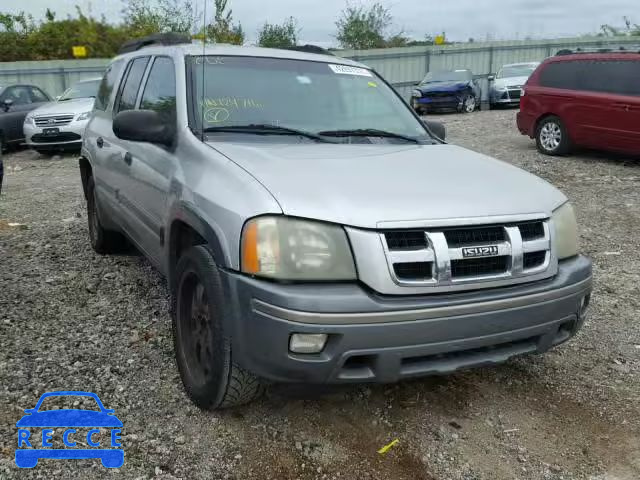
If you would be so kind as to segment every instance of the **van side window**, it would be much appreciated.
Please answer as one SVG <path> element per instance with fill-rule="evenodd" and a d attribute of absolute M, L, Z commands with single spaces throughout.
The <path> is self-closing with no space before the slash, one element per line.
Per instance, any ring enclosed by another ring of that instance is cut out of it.
<path fill-rule="evenodd" d="M 145 109 L 153 110 L 157 112 L 169 123 L 175 125 L 176 121 L 176 92 L 175 71 L 172 59 L 165 57 L 158 57 L 154 61 L 145 86 L 141 101 L 140 108 Z"/>
<path fill-rule="evenodd" d="M 596 92 L 601 92 L 624 95 L 640 95 L 640 62 L 629 60 L 605 60 L 589 62 L 588 69 L 589 75 L 585 75 L 582 81 L 584 90 Z"/>
<path fill-rule="evenodd" d="M 134 109 L 137 96 L 140 86 L 149 58 L 150 57 L 140 57 L 133 60 L 130 64 L 126 77 L 123 81 L 117 102 L 117 104 L 114 109 L 114 114 L 122 111 Z"/>
<path fill-rule="evenodd" d="M 586 62 L 577 60 L 578 61 L 572 61 L 552 62 L 543 67 L 540 77 L 540 82 L 541 86 L 553 88 L 575 90 L 581 90 L 580 85 L 582 74 L 584 70 Z"/>
<path fill-rule="evenodd" d="M 123 60 L 119 60 L 112 63 L 107 69 L 100 84 L 94 106 L 95 109 L 105 111 L 108 106 L 111 94 L 113 90 L 116 81 L 122 69 L 124 63 Z"/>

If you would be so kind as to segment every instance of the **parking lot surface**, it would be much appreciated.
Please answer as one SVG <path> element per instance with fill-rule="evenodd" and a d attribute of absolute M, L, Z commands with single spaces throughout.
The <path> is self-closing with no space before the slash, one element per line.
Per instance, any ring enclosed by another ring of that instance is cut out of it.
<path fill-rule="evenodd" d="M 389 385 L 330 389 L 272 386 L 263 400 L 233 411 L 203 413 L 190 403 L 182 388 L 174 360 L 166 283 L 144 258 L 134 252 L 118 256 L 98 256 L 90 248 L 86 225 L 86 210 L 75 157 L 46 157 L 24 150 L 5 155 L 5 183 L 0 201 L 0 478 L 368 479 L 492 480 L 545 479 L 638 480 L 640 472 L 640 160 L 582 151 L 562 159 L 538 155 L 533 141 L 518 135 L 514 110 L 431 116 L 446 122 L 449 141 L 512 163 L 548 180 L 562 190 L 575 205 L 579 223 L 582 251 L 593 259 L 595 284 L 590 318 L 582 332 L 572 341 L 545 355 L 521 357 L 501 366 Z M 42 393 L 53 390 L 83 390 L 95 392 L 123 423 L 124 466 L 115 471 L 104 469 L 98 460 L 42 460 L 34 470 L 19 470 L 14 463 L 17 421 Z M 383 455 L 376 451 L 395 439 L 399 441 Z M 477 178 L 493 189 L 490 178 Z"/>

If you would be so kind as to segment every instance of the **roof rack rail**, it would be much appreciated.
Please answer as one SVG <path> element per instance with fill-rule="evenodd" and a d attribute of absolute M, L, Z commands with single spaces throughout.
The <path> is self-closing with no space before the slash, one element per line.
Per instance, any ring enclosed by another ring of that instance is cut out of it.
<path fill-rule="evenodd" d="M 308 44 L 305 45 L 295 46 L 284 48 L 287 50 L 291 50 L 309 53 L 318 54 L 328 55 L 335 56 L 332 52 L 319 46 Z"/>
<path fill-rule="evenodd" d="M 159 33 L 139 38 L 136 38 L 123 43 L 118 52 L 118 54 L 122 54 L 136 51 L 149 46 L 156 46 L 160 45 L 165 46 L 192 43 L 191 37 L 188 35 L 170 32 L 168 33 Z"/>
<path fill-rule="evenodd" d="M 557 52 L 556 56 L 572 55 L 579 54 L 607 53 L 627 53 L 634 54 L 640 53 L 640 45 L 636 46 L 630 47 L 621 46 L 617 48 L 600 47 L 588 48 L 582 48 L 580 47 L 574 50 L 568 49 L 562 49 Z"/>

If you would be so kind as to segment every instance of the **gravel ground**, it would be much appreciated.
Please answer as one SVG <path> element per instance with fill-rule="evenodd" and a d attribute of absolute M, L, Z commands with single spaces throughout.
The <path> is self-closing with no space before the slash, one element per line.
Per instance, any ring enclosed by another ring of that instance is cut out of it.
<path fill-rule="evenodd" d="M 5 156 L 5 185 L 0 203 L 0 478 L 67 478 L 392 479 L 469 480 L 554 479 L 630 480 L 640 478 L 640 209 L 640 162 L 606 154 L 580 153 L 566 159 L 539 156 L 532 141 L 516 133 L 514 110 L 440 116 L 447 125 L 450 141 L 515 164 L 549 180 L 568 195 L 578 211 L 583 251 L 594 259 L 595 285 L 591 317 L 583 331 L 571 342 L 547 354 L 512 360 L 505 365 L 393 385 L 326 389 L 272 387 L 265 399 L 235 411 L 206 413 L 192 406 L 184 393 L 174 364 L 166 283 L 138 254 L 100 257 L 91 251 L 87 237 L 86 214 L 75 157 L 47 158 L 25 150 Z M 42 460 L 34 470 L 18 470 L 13 462 L 17 420 L 45 391 L 66 389 L 93 390 L 123 421 L 124 466 L 117 470 L 103 469 L 98 460 L 70 461 Z M 396 438 L 400 441 L 383 456 L 376 450 Z"/>

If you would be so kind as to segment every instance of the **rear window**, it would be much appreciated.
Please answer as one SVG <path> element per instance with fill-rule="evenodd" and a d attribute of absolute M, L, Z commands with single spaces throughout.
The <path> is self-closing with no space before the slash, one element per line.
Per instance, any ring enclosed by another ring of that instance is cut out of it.
<path fill-rule="evenodd" d="M 628 95 L 640 95 L 640 61 L 628 60 L 574 60 L 570 61 L 548 63 L 542 71 L 540 77 L 540 82 L 542 86 L 554 88 Z"/>

